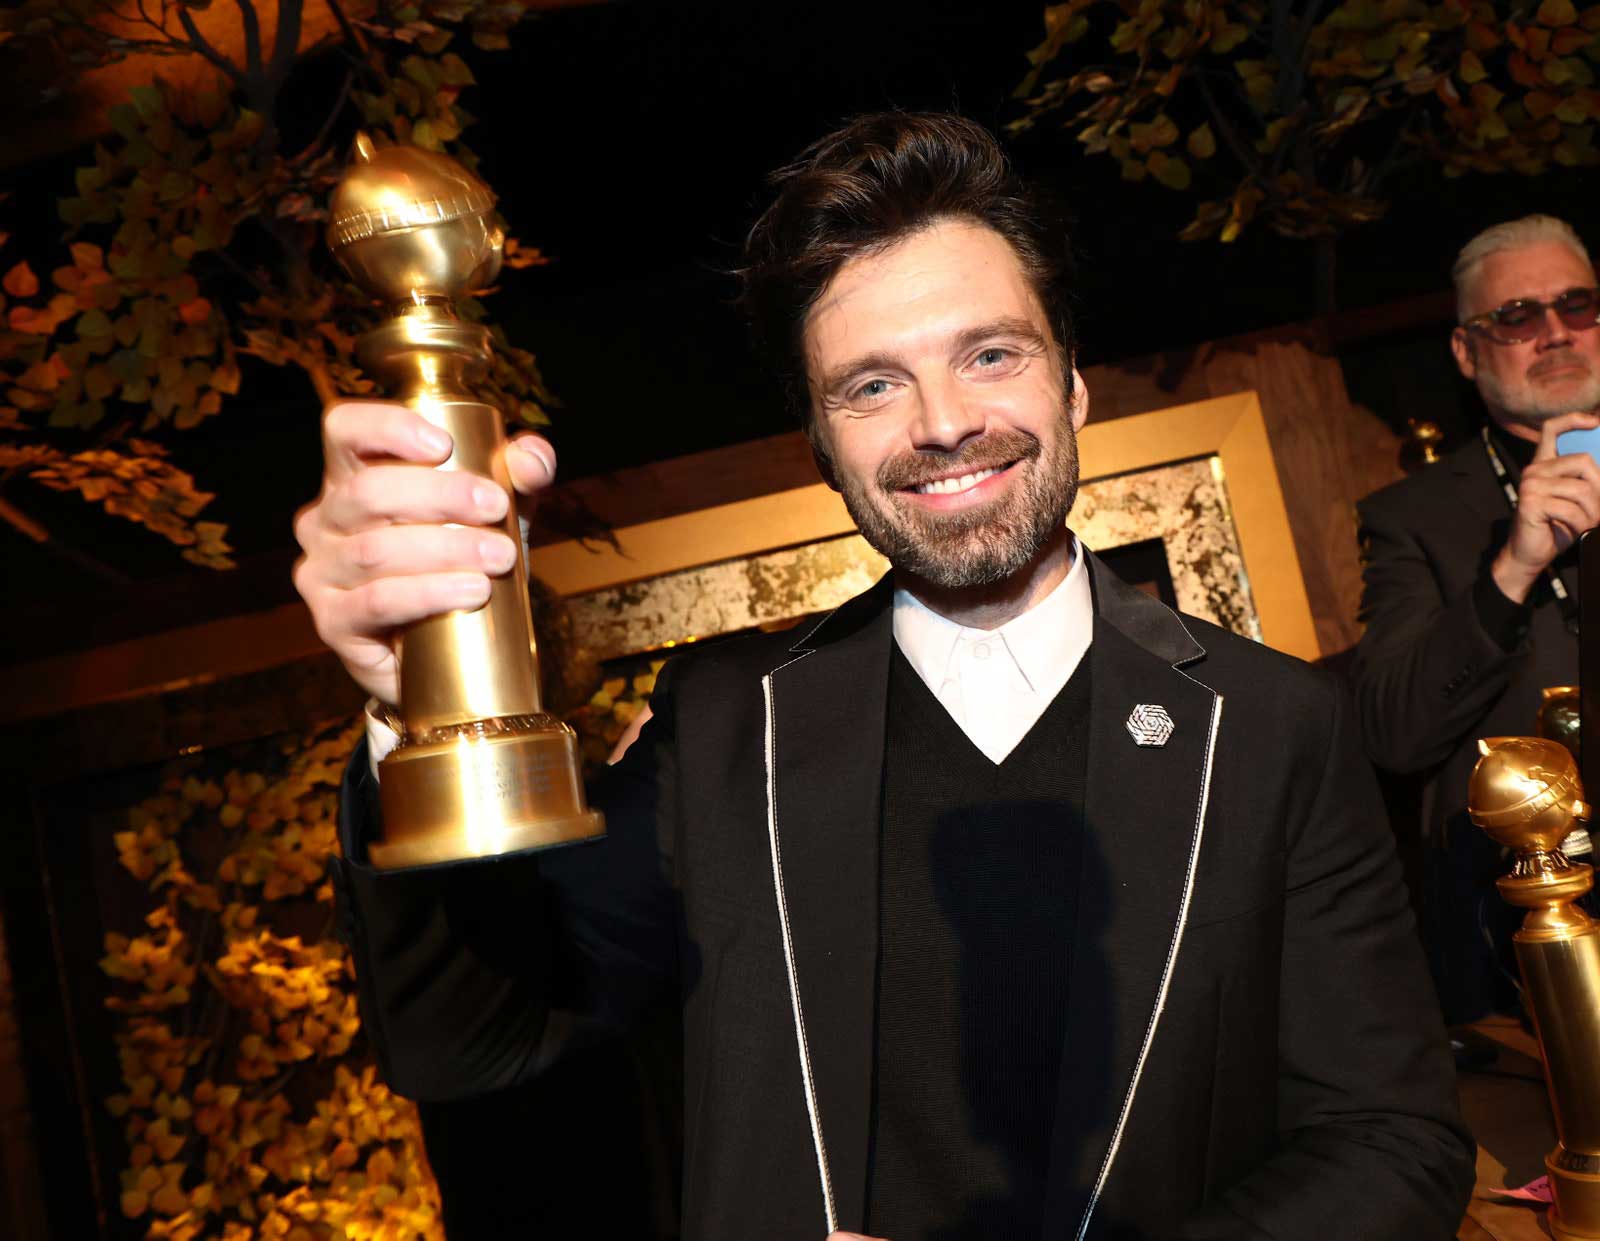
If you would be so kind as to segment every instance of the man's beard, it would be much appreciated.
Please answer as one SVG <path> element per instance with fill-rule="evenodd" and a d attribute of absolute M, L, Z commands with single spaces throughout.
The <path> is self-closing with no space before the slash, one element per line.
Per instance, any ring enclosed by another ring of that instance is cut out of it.
<path fill-rule="evenodd" d="M 1486 405 L 1512 420 L 1535 426 L 1550 418 L 1569 412 L 1588 412 L 1600 410 L 1600 374 L 1591 369 L 1587 377 L 1569 395 L 1556 392 L 1543 392 L 1532 381 L 1538 377 L 1540 364 L 1536 363 L 1527 372 L 1513 380 L 1507 381 L 1481 367 L 1476 377 Z"/>
<path fill-rule="evenodd" d="M 996 431 L 964 445 L 955 452 L 913 451 L 889 459 L 880 468 L 872 490 L 862 479 L 840 478 L 841 495 L 862 536 L 897 568 L 942 589 L 964 589 L 998 584 L 1022 570 L 1062 527 L 1078 493 L 1078 466 L 1075 433 L 1066 414 L 1049 453 L 1036 436 L 1015 430 Z M 906 488 L 956 473 L 963 474 L 1014 464 L 1020 473 L 995 500 L 949 513 L 930 511 L 902 494 Z"/>

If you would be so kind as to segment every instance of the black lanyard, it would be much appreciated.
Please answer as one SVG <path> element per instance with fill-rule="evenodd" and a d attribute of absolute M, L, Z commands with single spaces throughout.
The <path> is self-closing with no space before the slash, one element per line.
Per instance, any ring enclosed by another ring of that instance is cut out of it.
<path fill-rule="evenodd" d="M 1577 606 L 1553 565 L 1546 568 L 1545 575 L 1567 630 L 1575 636 L 1580 635 L 1580 620 Z M 1491 467 L 1513 511 L 1517 509 L 1519 497 L 1517 483 L 1511 477 L 1507 467 L 1493 443 L 1489 428 L 1486 424 L 1481 430 L 1481 438 Z"/>

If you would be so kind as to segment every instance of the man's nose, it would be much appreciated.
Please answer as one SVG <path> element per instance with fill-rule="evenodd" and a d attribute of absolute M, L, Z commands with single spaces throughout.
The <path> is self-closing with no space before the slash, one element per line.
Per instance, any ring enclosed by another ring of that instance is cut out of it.
<path fill-rule="evenodd" d="M 957 382 L 947 380 L 919 385 L 919 404 L 916 422 L 911 429 L 916 448 L 926 450 L 954 451 L 968 439 L 982 432 L 985 424 L 981 410 L 967 401 Z"/>
<path fill-rule="evenodd" d="M 1537 348 L 1541 350 L 1550 348 L 1570 346 L 1572 339 L 1572 332 L 1557 312 L 1554 306 L 1545 306 L 1541 315 L 1540 333 L 1537 339 Z"/>

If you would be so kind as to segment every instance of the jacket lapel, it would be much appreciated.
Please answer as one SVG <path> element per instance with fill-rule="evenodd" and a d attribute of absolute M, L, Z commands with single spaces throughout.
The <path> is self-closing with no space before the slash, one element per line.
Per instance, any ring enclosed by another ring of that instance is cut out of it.
<path fill-rule="evenodd" d="M 1181 945 L 1204 824 L 1221 698 L 1182 669 L 1202 661 L 1205 653 L 1170 609 L 1125 584 L 1092 555 L 1088 557 L 1097 608 L 1091 658 L 1091 707 L 1082 877 L 1072 956 L 1068 1025 L 1060 1075 L 1045 1235 L 1080 1238 L 1086 1233 L 1137 1099 L 1140 1074 L 1158 1024 L 1172 970 L 1181 966 Z M 1165 744 L 1140 746 L 1126 728 L 1129 714 L 1140 704 L 1160 704 L 1175 725 Z"/>
<path fill-rule="evenodd" d="M 818 1237 L 835 1228 L 860 1228 L 863 1218 L 870 1111 L 877 945 L 879 825 L 889 661 L 892 641 L 892 581 L 886 576 L 874 589 L 844 605 L 795 643 L 788 660 L 762 680 L 766 697 L 768 829 L 795 1025 L 799 1065 L 794 1087 L 805 1091 L 820 1180 Z"/>
<path fill-rule="evenodd" d="M 1491 467 L 1480 434 L 1476 433 L 1433 468 L 1450 471 L 1456 485 L 1460 503 L 1484 522 L 1509 522 L 1510 506 L 1500 484 Z M 1462 538 L 1470 540 L 1474 555 L 1480 550 L 1481 534 L 1477 528 L 1467 523 L 1460 523 Z"/>

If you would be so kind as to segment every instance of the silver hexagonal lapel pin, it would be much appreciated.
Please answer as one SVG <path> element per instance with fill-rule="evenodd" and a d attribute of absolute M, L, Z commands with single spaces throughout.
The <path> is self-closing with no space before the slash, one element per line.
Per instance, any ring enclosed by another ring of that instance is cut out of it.
<path fill-rule="evenodd" d="M 1135 743 L 1141 746 L 1163 747 L 1174 732 L 1175 726 L 1173 719 L 1164 707 L 1159 704 L 1137 704 L 1129 715 L 1126 726 Z"/>

